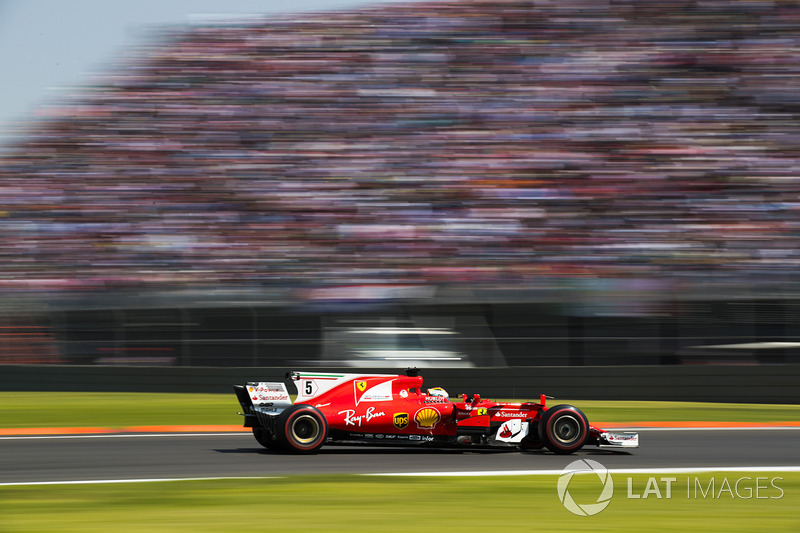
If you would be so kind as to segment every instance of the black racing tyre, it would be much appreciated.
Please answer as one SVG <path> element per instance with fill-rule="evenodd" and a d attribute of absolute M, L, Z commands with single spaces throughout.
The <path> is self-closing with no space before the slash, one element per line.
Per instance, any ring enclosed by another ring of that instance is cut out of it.
<path fill-rule="evenodd" d="M 273 438 L 269 432 L 265 428 L 261 427 L 253 427 L 252 429 L 254 437 L 261 446 L 270 450 L 278 450 L 282 448 L 279 441 Z"/>
<path fill-rule="evenodd" d="M 310 405 L 298 404 L 287 409 L 279 415 L 277 427 L 277 440 L 285 450 L 294 453 L 312 453 L 318 450 L 324 443 L 328 434 L 328 425 L 325 417 L 319 410 Z"/>
<path fill-rule="evenodd" d="M 569 405 L 558 405 L 549 408 L 545 411 L 539 423 L 538 431 L 540 439 L 548 449 L 557 454 L 569 454 L 580 450 L 586 442 L 589 432 L 589 425 L 586 416 L 576 407 Z"/>

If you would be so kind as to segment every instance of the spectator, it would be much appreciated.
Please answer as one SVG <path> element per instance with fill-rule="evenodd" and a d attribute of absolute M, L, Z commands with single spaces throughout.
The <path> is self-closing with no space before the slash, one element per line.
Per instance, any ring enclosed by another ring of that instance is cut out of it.
<path fill-rule="evenodd" d="M 800 42 L 796 34 L 800 8 L 795 2 L 753 0 L 730 10 L 725 2 L 564 0 L 535 3 L 505 0 L 444 2 L 387 7 L 177 29 L 118 65 L 103 83 L 51 112 L 51 119 L 36 126 L 0 165 L 1 288 L 20 291 L 191 287 L 220 289 L 257 285 L 292 287 L 357 284 L 456 284 L 545 288 L 569 279 L 624 279 L 768 285 L 795 281 L 800 257 L 800 185 L 795 177 L 800 166 Z"/>

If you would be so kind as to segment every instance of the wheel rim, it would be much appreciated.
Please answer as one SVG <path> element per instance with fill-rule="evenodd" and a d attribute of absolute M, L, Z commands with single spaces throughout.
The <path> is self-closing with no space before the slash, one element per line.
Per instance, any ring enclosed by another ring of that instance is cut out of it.
<path fill-rule="evenodd" d="M 297 442 L 301 444 L 308 444 L 312 442 L 317 438 L 321 431 L 319 421 L 314 417 L 310 415 L 300 415 L 291 423 L 291 431 L 292 435 Z"/>
<path fill-rule="evenodd" d="M 557 418 L 554 422 L 552 426 L 554 436 L 557 441 L 563 444 L 572 444 L 579 438 L 581 431 L 581 424 L 573 415 L 564 415 Z"/>

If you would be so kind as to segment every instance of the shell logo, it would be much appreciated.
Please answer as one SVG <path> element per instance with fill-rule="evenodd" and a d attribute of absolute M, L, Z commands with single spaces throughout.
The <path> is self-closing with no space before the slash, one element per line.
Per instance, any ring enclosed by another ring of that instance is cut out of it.
<path fill-rule="evenodd" d="M 429 407 L 418 410 L 415 415 L 414 419 L 419 429 L 433 429 L 437 423 L 441 420 L 440 412 L 435 409 Z"/>

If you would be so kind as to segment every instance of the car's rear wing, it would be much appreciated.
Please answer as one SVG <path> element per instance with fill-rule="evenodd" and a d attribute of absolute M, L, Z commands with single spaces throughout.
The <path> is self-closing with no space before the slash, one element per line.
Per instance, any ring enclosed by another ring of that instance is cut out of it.
<path fill-rule="evenodd" d="M 280 382 L 249 382 L 245 385 L 234 385 L 234 390 L 241 406 L 245 417 L 244 427 L 255 427 L 265 425 L 258 421 L 265 416 L 275 416 L 293 404 L 285 384 Z"/>

